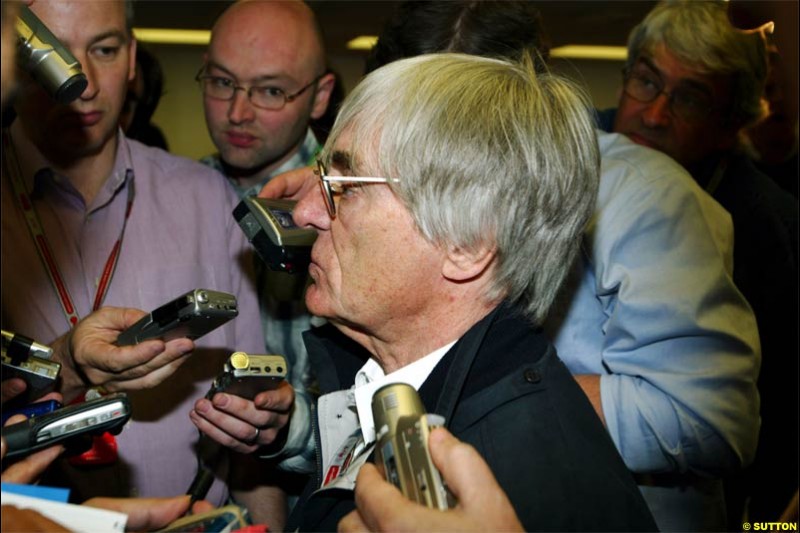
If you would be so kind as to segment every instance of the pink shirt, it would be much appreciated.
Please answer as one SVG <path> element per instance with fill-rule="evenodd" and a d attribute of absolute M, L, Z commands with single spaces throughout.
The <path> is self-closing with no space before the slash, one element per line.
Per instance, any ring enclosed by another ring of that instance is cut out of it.
<path fill-rule="evenodd" d="M 117 438 L 121 457 L 115 466 L 93 470 L 70 467 L 67 475 L 82 499 L 98 495 L 172 496 L 185 493 L 196 472 L 197 461 L 194 449 L 199 433 L 187 416 L 195 401 L 206 394 L 212 380 L 232 351 L 263 352 L 264 344 L 252 274 L 251 249 L 230 213 L 238 200 L 222 175 L 202 164 L 123 138 L 118 147 L 114 170 L 89 208 L 67 179 L 52 173 L 38 154 L 28 153 L 20 165 L 22 175 L 58 265 L 81 318 L 90 313 L 97 281 L 122 227 L 130 183 L 135 183 L 135 197 L 124 235 L 119 260 L 103 305 L 133 307 L 149 311 L 192 289 L 205 288 L 232 293 L 238 298 L 239 317 L 197 341 L 197 350 L 177 372 L 158 387 L 130 394 L 134 417 Z M 7 176 L 2 177 L 2 327 L 48 344 L 70 329 L 60 303 L 33 243 Z M 207 499 L 221 505 L 228 492 L 218 478 Z"/>

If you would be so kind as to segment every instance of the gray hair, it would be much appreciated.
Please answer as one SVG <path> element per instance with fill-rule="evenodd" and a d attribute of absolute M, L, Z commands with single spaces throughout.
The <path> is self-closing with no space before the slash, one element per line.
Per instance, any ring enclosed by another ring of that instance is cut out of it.
<path fill-rule="evenodd" d="M 520 63 L 460 54 L 426 54 L 393 62 L 367 75 L 346 99 L 321 156 L 328 160 L 335 144 L 345 130 L 350 136 L 356 175 L 377 175 L 400 180 L 391 185 L 412 216 L 423 237 L 441 248 L 454 246 L 466 251 L 493 246 L 497 252 L 497 263 L 487 301 L 503 298 L 522 305 L 530 321 L 541 323 L 576 254 L 584 228 L 593 210 L 599 181 L 599 154 L 587 97 L 575 84 L 555 75 L 535 72 L 533 60 L 528 56 Z"/>
<path fill-rule="evenodd" d="M 659 3 L 629 35 L 627 67 L 631 68 L 643 51 L 652 52 L 654 47 L 662 43 L 677 57 L 709 74 L 732 75 L 732 106 L 730 114 L 731 119 L 743 126 L 756 121 L 763 113 L 761 99 L 768 69 L 765 41 L 759 32 L 743 32 L 732 25 L 728 17 L 726 2 L 716 1 L 679 0 Z"/>

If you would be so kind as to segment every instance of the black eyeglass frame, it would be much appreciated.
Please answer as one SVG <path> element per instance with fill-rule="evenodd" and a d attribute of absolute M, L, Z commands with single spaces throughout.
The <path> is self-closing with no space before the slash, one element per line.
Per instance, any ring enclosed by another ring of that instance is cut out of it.
<path fill-rule="evenodd" d="M 316 77 L 310 82 L 295 92 L 290 94 L 283 93 L 283 103 L 278 107 L 268 107 L 260 105 L 253 101 L 252 96 L 252 90 L 263 86 L 251 86 L 247 87 L 236 84 L 232 78 L 203 74 L 207 66 L 202 66 L 195 77 L 195 81 L 198 82 L 201 91 L 203 95 L 215 100 L 222 101 L 230 101 L 234 100 L 236 92 L 240 90 L 245 92 L 251 105 L 260 109 L 264 109 L 278 111 L 284 108 L 287 104 L 292 102 L 325 76 L 327 72 Z M 204 88 L 204 81 L 210 79 L 225 80 L 229 80 L 232 91 L 230 98 L 221 98 L 208 95 Z"/>
<path fill-rule="evenodd" d="M 671 114 L 679 118 L 688 122 L 699 122 L 707 119 L 713 113 L 725 107 L 726 106 L 705 106 L 695 111 L 688 112 L 684 111 L 677 111 L 675 107 L 675 99 L 676 90 L 665 91 L 663 82 L 659 79 L 659 89 L 650 99 L 643 99 L 629 92 L 628 83 L 632 78 L 645 79 L 640 75 L 636 74 L 631 67 L 626 67 L 622 69 L 623 83 L 623 92 L 628 96 L 638 102 L 643 103 L 652 103 L 662 94 L 666 95 L 668 99 L 668 108 Z M 678 88 L 679 95 L 684 91 L 680 88 Z"/>

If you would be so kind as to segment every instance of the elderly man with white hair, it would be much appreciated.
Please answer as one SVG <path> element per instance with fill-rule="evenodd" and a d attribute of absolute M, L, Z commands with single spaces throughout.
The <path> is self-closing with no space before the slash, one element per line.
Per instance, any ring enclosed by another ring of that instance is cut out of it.
<path fill-rule="evenodd" d="M 295 223 L 317 231 L 309 273 L 313 281 L 305 296 L 310 312 L 328 319 L 329 324 L 305 334 L 306 345 L 322 391 L 313 413 L 319 463 L 288 523 L 288 529 L 333 531 L 339 519 L 353 509 L 353 475 L 369 457 L 376 435 L 370 407 L 373 392 L 386 383 L 407 383 L 417 389 L 427 411 L 443 416 L 452 434 L 478 449 L 509 498 L 525 530 L 655 529 L 643 499 L 592 406 L 537 326 L 545 315 L 577 251 L 584 227 L 592 212 L 598 185 L 599 153 L 587 102 L 567 81 L 549 74 L 536 74 L 531 60 L 521 64 L 455 54 L 438 54 L 394 62 L 366 77 L 345 102 L 318 163 L 319 187 L 307 188 L 294 213 Z M 211 436 L 229 435 L 245 441 L 260 421 L 219 414 L 192 418 Z"/>

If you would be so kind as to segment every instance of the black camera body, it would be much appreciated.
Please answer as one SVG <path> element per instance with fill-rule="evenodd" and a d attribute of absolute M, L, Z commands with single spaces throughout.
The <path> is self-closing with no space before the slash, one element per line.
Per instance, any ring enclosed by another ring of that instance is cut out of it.
<path fill-rule="evenodd" d="M 301 228 L 294 224 L 292 213 L 297 202 L 286 200 L 277 200 L 254 197 L 249 197 L 241 201 L 233 211 L 233 215 L 258 254 L 271 270 L 293 273 L 301 273 L 306 271 L 310 262 L 311 247 L 316 239 L 316 231 Z"/>

